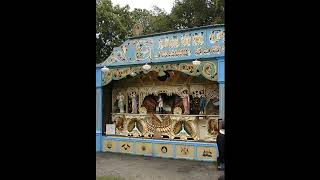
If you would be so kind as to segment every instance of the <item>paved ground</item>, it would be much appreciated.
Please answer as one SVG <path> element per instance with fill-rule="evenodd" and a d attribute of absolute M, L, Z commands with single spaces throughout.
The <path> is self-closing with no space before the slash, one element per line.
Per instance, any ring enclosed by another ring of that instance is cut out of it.
<path fill-rule="evenodd" d="M 96 153 L 96 176 L 119 176 L 124 178 L 127 180 L 194 180 L 218 180 L 218 177 L 224 173 L 217 170 L 216 164 L 208 162 L 204 162 L 184 160 L 179 160 L 159 158 L 139 156 L 130 155 L 113 153 Z"/>

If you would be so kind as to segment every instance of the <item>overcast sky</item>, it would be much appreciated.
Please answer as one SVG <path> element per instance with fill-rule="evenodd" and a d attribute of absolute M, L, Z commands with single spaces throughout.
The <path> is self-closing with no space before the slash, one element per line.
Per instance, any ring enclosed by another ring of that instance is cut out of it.
<path fill-rule="evenodd" d="M 152 7 L 155 5 L 163 9 L 168 13 L 170 13 L 173 6 L 174 0 L 112 0 L 113 5 L 115 5 L 117 4 L 121 6 L 122 7 L 128 4 L 130 7 L 131 12 L 134 8 L 138 8 L 143 9 L 152 10 Z"/>

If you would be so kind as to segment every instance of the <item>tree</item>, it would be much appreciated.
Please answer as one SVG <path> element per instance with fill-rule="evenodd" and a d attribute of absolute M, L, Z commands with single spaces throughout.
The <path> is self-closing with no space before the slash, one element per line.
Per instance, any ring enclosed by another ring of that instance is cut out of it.
<path fill-rule="evenodd" d="M 181 29 L 207 25 L 218 23 L 223 23 L 224 21 L 224 0 L 176 0 L 173 8 L 171 14 L 175 29 Z"/>
<path fill-rule="evenodd" d="M 143 26 L 143 31 L 142 33 L 143 35 L 152 33 L 153 32 L 152 25 L 152 13 L 149 11 L 145 9 L 143 9 L 135 8 L 131 13 L 131 18 L 134 24 L 137 23 L 141 23 Z"/>
<path fill-rule="evenodd" d="M 168 14 L 162 9 L 156 6 L 154 6 L 152 11 L 153 17 L 151 22 L 152 24 L 152 33 L 158 33 L 163 32 L 170 31 L 174 30 L 173 22 L 171 17 L 170 14 Z"/>
<path fill-rule="evenodd" d="M 224 17 L 225 11 L 224 13 L 225 1 L 223 0 L 212 0 L 211 3 L 213 7 L 211 8 L 210 13 L 214 14 L 213 15 L 213 22 L 211 23 L 216 24 L 224 24 L 224 19 L 225 15 Z"/>
<path fill-rule="evenodd" d="M 144 35 L 162 32 L 173 30 L 173 27 L 170 20 L 171 18 L 164 10 L 154 5 L 153 10 L 149 11 L 145 9 L 134 9 L 131 14 L 132 19 L 134 23 L 140 23 L 142 24 L 144 29 L 143 34 Z"/>
<path fill-rule="evenodd" d="M 128 37 L 132 36 L 132 28 L 135 23 L 141 23 L 143 26 L 143 35 L 163 32 L 213 24 L 220 24 L 224 23 L 224 0 L 176 0 L 171 13 L 169 14 L 162 9 L 156 6 L 154 6 L 153 10 L 149 11 L 145 9 L 134 9 L 131 13 L 128 5 L 122 8 L 117 5 L 113 7 L 111 0 L 96 0 L 96 63 L 102 63 L 110 55 L 114 47 L 120 46 Z"/>
<path fill-rule="evenodd" d="M 104 61 L 111 53 L 114 47 L 121 45 L 126 38 L 130 35 L 130 30 L 132 26 L 132 22 L 130 17 L 129 6 L 122 8 L 118 6 L 112 6 L 111 0 L 103 0 L 101 1 L 96 1 L 96 63 L 100 63 Z"/>

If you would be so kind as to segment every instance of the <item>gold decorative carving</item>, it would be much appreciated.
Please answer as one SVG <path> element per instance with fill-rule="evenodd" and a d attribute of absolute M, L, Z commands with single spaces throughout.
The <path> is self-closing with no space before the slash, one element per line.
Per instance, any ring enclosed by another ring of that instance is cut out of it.
<path fill-rule="evenodd" d="M 140 137 L 143 136 L 148 139 L 149 135 L 153 135 L 158 134 L 160 138 L 160 136 L 168 136 L 170 139 L 179 138 L 182 140 L 192 140 L 215 141 L 217 134 L 217 128 L 218 116 L 210 116 L 206 115 L 202 116 L 198 115 L 188 115 L 168 114 L 164 115 L 152 114 L 113 114 L 112 117 L 116 123 L 116 135 Z"/>
<path fill-rule="evenodd" d="M 139 113 L 142 114 L 147 114 L 147 109 L 144 107 L 140 107 L 139 109 Z"/>
<path fill-rule="evenodd" d="M 207 79 L 212 81 L 216 81 L 217 79 L 216 74 L 217 76 L 217 66 L 215 62 L 208 61 L 204 61 L 198 66 L 194 65 L 191 63 L 168 64 L 160 65 L 152 65 L 150 70 L 148 71 L 143 70 L 141 66 L 135 66 L 123 68 L 120 68 L 110 69 L 110 71 L 102 73 L 102 81 L 103 85 L 105 85 L 109 83 L 113 80 L 119 80 L 125 78 L 129 75 L 135 74 L 139 74 L 141 72 L 147 73 L 151 71 L 156 71 L 156 72 L 173 70 L 182 72 L 192 76 L 197 76 L 201 75 Z"/>
<path fill-rule="evenodd" d="M 133 32 L 132 30 L 134 36 L 138 36 L 142 34 L 143 32 L 143 27 L 141 23 L 136 23 L 133 28 Z"/>
<path fill-rule="evenodd" d="M 174 114 L 182 114 L 182 109 L 179 107 L 175 107 L 174 110 Z"/>

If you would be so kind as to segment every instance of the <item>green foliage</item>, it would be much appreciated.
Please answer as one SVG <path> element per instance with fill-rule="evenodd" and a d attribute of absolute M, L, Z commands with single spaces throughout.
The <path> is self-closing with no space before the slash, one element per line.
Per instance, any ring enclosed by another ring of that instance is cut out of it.
<path fill-rule="evenodd" d="M 188 28 L 213 24 L 224 24 L 224 0 L 176 0 L 172 10 L 170 14 L 168 14 L 163 10 L 156 6 L 150 11 L 143 9 L 135 9 L 130 12 L 130 7 L 128 6 L 122 8 L 117 5 L 113 7 L 111 0 L 102 0 L 100 1 L 96 1 L 96 63 L 103 62 L 111 53 L 113 48 L 121 45 L 128 37 L 132 36 L 132 29 L 134 24 L 140 22 L 143 26 L 143 35 Z"/>
<path fill-rule="evenodd" d="M 174 28 L 175 29 L 181 29 L 207 25 L 220 23 L 218 24 L 224 23 L 224 0 L 176 0 L 173 8 L 171 14 L 173 20 Z"/>
<path fill-rule="evenodd" d="M 134 9 L 131 14 L 131 17 L 134 23 L 141 23 L 143 26 L 143 30 L 144 28 L 143 34 L 149 34 L 153 32 L 152 27 L 152 20 L 153 18 L 151 12 L 145 9 Z"/>
<path fill-rule="evenodd" d="M 105 60 L 111 53 L 113 48 L 120 45 L 130 35 L 130 31 L 132 27 L 132 22 L 130 17 L 131 13 L 129 11 L 129 6 L 122 8 L 118 6 L 112 6 L 111 0 L 104 0 L 96 2 L 96 63 L 99 63 Z"/>

